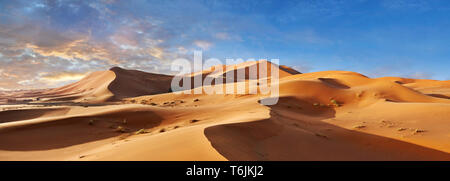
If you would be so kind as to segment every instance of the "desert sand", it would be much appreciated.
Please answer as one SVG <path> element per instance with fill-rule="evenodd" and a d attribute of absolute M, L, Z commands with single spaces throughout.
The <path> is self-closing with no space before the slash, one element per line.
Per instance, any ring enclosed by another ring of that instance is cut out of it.
<path fill-rule="evenodd" d="M 293 160 L 450 160 L 450 81 L 424 80 L 393 77 L 371 78 L 355 72 L 341 71 L 327 71 L 302 74 L 286 66 L 280 66 L 279 101 L 276 105 L 266 106 L 258 102 L 266 97 L 259 94 L 177 94 L 170 91 L 170 83 L 173 76 L 148 73 L 116 67 L 105 71 L 94 72 L 78 82 L 57 89 L 0 92 L 0 160 L 71 160 L 78 161 L 103 160 Z M 247 71 L 258 62 L 248 62 L 237 65 L 224 65 L 225 72 L 241 70 Z M 259 77 L 253 80 L 247 78 L 230 83 L 234 85 L 250 85 L 249 81 L 257 81 L 268 77 Z M 213 73 L 212 69 L 185 75 L 193 77 L 200 76 L 205 77 Z"/>

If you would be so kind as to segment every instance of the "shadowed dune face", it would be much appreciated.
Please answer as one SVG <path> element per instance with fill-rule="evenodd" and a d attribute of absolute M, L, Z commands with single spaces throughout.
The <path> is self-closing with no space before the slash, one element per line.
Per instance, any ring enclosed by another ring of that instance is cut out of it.
<path fill-rule="evenodd" d="M 165 93 L 169 92 L 171 80 L 173 76 L 149 73 L 135 70 L 128 70 L 117 67 L 114 67 L 109 70 L 94 72 L 88 75 L 80 81 L 58 88 L 45 91 L 39 94 L 34 95 L 43 98 L 47 102 L 63 101 L 86 102 L 97 103 L 101 102 L 116 101 L 124 98 Z"/>
<path fill-rule="evenodd" d="M 100 71 L 91 73 L 81 80 L 77 82 L 58 88 L 32 94 L 36 97 L 44 98 L 48 102 L 63 101 L 86 102 L 95 103 L 119 101 L 126 98 L 167 93 L 171 92 L 171 83 L 174 76 L 168 75 L 149 73 L 136 70 L 129 70 L 118 67 L 114 67 L 107 71 Z M 265 61 L 256 61 L 252 62 L 246 62 L 235 65 L 223 65 L 223 70 L 220 72 L 214 72 L 215 67 L 211 67 L 211 70 L 207 70 L 199 72 L 192 73 L 185 76 L 191 79 L 191 85 L 189 89 L 202 85 L 194 85 L 195 78 L 199 76 L 202 81 L 208 76 L 216 77 L 217 76 L 222 77 L 224 83 L 233 79 L 232 82 L 239 82 L 251 79 L 250 74 L 250 70 L 256 70 L 256 75 L 258 78 L 265 78 L 271 75 L 271 67 L 272 63 Z M 284 66 L 279 66 L 279 77 L 285 77 L 301 73 L 291 68 Z M 264 77 L 260 77 L 260 62 L 268 65 Z M 245 76 L 241 78 L 237 76 L 237 73 L 242 71 Z M 183 86 L 183 81 L 181 81 L 179 86 Z M 215 85 L 215 81 L 212 81 L 212 85 Z"/>
<path fill-rule="evenodd" d="M 204 160 L 423 160 L 449 160 L 450 147 L 448 143 L 449 117 L 449 101 L 450 84 L 445 81 L 387 78 L 372 79 L 358 73 L 345 71 L 327 71 L 301 74 L 287 67 L 280 67 L 279 96 L 278 104 L 268 107 L 257 103 L 261 100 L 271 98 L 257 94 L 230 95 L 186 94 L 166 93 L 170 91 L 171 76 L 161 75 L 117 68 L 106 71 L 95 72 L 78 82 L 57 89 L 26 92 L 1 93 L 1 97 L 42 98 L 29 104 L 3 105 L 0 114 L 0 160 Z M 243 71 L 246 75 L 245 80 L 235 78 L 234 85 L 247 85 L 249 67 L 260 68 L 253 62 L 236 65 L 222 65 L 231 68 L 228 72 Z M 191 78 L 213 74 L 226 77 L 223 72 L 204 71 L 191 74 Z M 36 104 L 51 106 L 43 108 Z"/>
<path fill-rule="evenodd" d="M 43 116 L 54 116 L 63 115 L 69 111 L 71 109 L 65 108 L 53 108 L 49 109 L 40 109 L 10 110 L 0 112 L 0 116 L 1 118 L 0 123 L 4 123 L 16 121 L 32 119 L 37 118 Z"/>
<path fill-rule="evenodd" d="M 157 126 L 161 123 L 162 118 L 152 112 L 146 111 L 126 111 L 110 114 L 104 114 L 93 116 L 74 117 L 53 121 L 45 122 L 0 130 L 0 150 L 22 151 L 43 150 L 56 149 L 66 147 L 123 135 L 125 134 L 116 129 L 120 126 L 125 129 L 126 135 L 143 128 L 147 129 Z"/>
<path fill-rule="evenodd" d="M 211 79 L 210 85 L 214 85 L 216 84 L 215 80 L 212 80 L 213 78 L 218 79 L 220 83 L 235 82 L 243 82 L 248 80 L 252 80 L 263 79 L 271 76 L 273 63 L 266 61 L 251 61 L 233 65 L 223 65 L 213 66 L 209 68 L 199 72 L 190 73 L 184 76 L 191 79 L 191 84 L 189 88 L 196 88 L 203 85 L 195 85 L 194 80 L 196 79 L 200 79 L 204 81 L 207 77 Z M 277 67 L 280 78 L 289 76 L 301 73 L 292 68 L 282 65 L 273 67 Z M 183 80 L 178 84 L 183 87 Z M 266 70 L 262 70 L 265 68 L 262 68 L 263 65 L 266 66 Z M 221 68 L 221 71 L 217 71 L 217 67 Z"/>
<path fill-rule="evenodd" d="M 319 80 L 330 86 L 337 88 L 343 89 L 347 89 L 350 88 L 350 87 L 342 83 L 335 79 L 329 78 L 319 78 Z"/>
<path fill-rule="evenodd" d="M 450 99 L 450 97 L 445 95 L 439 94 L 426 94 L 429 96 L 435 97 L 439 98 Z"/>
<path fill-rule="evenodd" d="M 450 154 L 440 151 L 409 143 L 404 142 L 389 138 L 346 129 L 321 121 L 321 120 L 334 117 L 334 109 L 311 110 L 300 112 L 293 106 L 287 109 L 285 105 L 292 105 L 294 98 L 281 98 L 279 104 L 271 107 L 271 118 L 252 122 L 219 125 L 207 128 L 203 131 L 205 135 L 217 151 L 229 160 L 450 160 Z M 299 104 L 307 107 L 304 100 L 297 100 Z"/>
<path fill-rule="evenodd" d="M 124 98 L 134 97 L 146 95 L 160 94 L 169 92 L 173 76 L 157 74 L 150 73 L 133 70 L 127 70 L 117 67 L 113 67 L 115 68 L 110 69 L 117 77 L 108 85 L 108 89 L 114 96 L 110 100 L 114 101 L 116 100 L 120 100 Z"/>
<path fill-rule="evenodd" d="M 283 65 L 281 65 L 279 66 L 280 70 L 284 71 L 292 75 L 299 74 L 300 74 L 302 73 L 290 67 Z"/>
<path fill-rule="evenodd" d="M 403 86 L 408 87 L 421 93 L 426 95 L 435 97 L 440 98 L 449 99 L 450 97 L 450 80 L 442 81 L 437 80 L 419 79 L 413 79 L 394 77 L 383 77 L 377 79 L 384 80 L 394 82 Z"/>

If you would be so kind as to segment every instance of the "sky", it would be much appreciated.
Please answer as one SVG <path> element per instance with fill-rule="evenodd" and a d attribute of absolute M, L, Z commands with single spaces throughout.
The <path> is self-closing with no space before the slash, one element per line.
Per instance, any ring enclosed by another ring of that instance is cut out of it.
<path fill-rule="evenodd" d="M 170 62 L 178 58 L 193 59 L 193 51 L 202 51 L 204 59 L 217 58 L 225 62 L 226 58 L 259 59 L 279 59 L 280 64 L 290 66 L 302 72 L 310 72 L 330 70 L 342 70 L 359 72 L 370 77 L 394 76 L 443 80 L 450 80 L 450 0 L 306 0 L 294 1 L 262 0 L 249 1 L 231 0 L 162 0 L 158 1 L 130 0 L 94 0 L 90 1 L 74 0 L 0 0 L 0 90 L 33 89 L 56 87 L 79 80 L 88 73 L 95 71 L 106 70 L 114 66 L 157 73 L 174 74 L 170 69 Z"/>

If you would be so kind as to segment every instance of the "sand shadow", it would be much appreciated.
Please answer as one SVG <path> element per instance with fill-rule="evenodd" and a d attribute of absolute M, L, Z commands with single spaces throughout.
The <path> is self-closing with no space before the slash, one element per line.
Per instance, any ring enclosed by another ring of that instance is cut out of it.
<path fill-rule="evenodd" d="M 86 143 L 118 136 L 131 134 L 136 131 L 143 128 L 147 129 L 160 125 L 162 118 L 152 112 L 146 111 L 128 111 L 124 112 L 91 116 L 76 117 L 29 125 L 2 130 L 0 130 L 0 150 L 21 151 L 45 150 L 52 149 L 56 149 Z M 123 127 L 125 132 L 121 132 L 116 129 L 119 126 Z"/>
<path fill-rule="evenodd" d="M 442 94 L 426 94 L 426 95 L 438 98 L 449 99 L 450 99 L 450 97 Z"/>
<path fill-rule="evenodd" d="M 222 155 L 229 160 L 332 160 L 450 160 L 450 154 L 440 151 L 409 143 L 389 138 L 346 129 L 321 121 L 321 120 L 334 117 L 334 109 L 330 108 L 323 108 L 314 112 L 310 112 L 316 108 L 306 105 L 307 101 L 291 98 L 280 98 L 279 104 L 271 107 L 271 118 L 263 120 L 251 122 L 228 124 L 209 127 L 204 130 L 205 135 L 215 149 Z M 300 110 L 294 106 L 286 109 L 286 104 L 290 104 L 296 101 L 301 108 Z"/>
<path fill-rule="evenodd" d="M 0 114 L 0 119 L 1 117 L 0 123 L 4 123 L 31 119 L 38 118 L 44 115 L 49 114 L 58 114 L 62 115 L 68 112 L 71 109 L 65 108 L 50 108 L 46 109 L 23 109 L 9 110 L 1 111 Z"/>
<path fill-rule="evenodd" d="M 329 86 L 332 87 L 340 89 L 349 89 L 350 87 L 340 82 L 339 80 L 331 78 L 318 78 L 320 81 Z"/>
<path fill-rule="evenodd" d="M 171 87 L 171 83 L 173 76 L 169 75 L 149 73 L 136 70 L 128 70 L 117 67 L 114 67 L 109 70 L 113 71 L 116 76 L 114 80 L 109 84 L 107 88 L 114 96 L 108 99 L 107 101 L 116 101 L 131 97 L 136 97 L 146 95 L 151 95 L 164 93 L 168 93 Z"/>

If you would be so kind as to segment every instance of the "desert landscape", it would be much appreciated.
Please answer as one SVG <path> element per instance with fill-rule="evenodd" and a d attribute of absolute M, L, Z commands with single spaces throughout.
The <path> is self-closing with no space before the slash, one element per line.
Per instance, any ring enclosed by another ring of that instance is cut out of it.
<path fill-rule="evenodd" d="M 270 106 L 260 105 L 260 100 L 266 98 L 260 94 L 188 94 L 171 92 L 170 87 L 172 76 L 125 69 L 118 67 L 91 73 L 79 81 L 59 88 L 35 90 L 4 91 L 0 93 L 0 160 L 65 160 L 80 161 L 103 160 L 189 160 L 193 161 L 258 160 L 306 161 L 337 160 L 450 160 L 450 81 L 445 81 L 391 77 L 371 78 L 356 72 L 344 71 L 328 71 L 301 73 L 287 66 L 277 66 L 279 70 L 279 102 Z M 223 77 L 227 71 L 247 70 L 255 65 L 260 72 L 259 63 L 272 63 L 262 60 L 234 65 L 224 65 Z M 246 85 L 247 91 L 251 81 L 257 82 L 271 77 L 252 79 L 246 78 L 232 82 L 233 86 Z M 212 73 L 211 69 L 186 75 L 191 77 L 198 76 L 206 77 Z"/>
<path fill-rule="evenodd" d="M 150 167 L 141 171 L 166 177 L 178 174 L 196 176 L 221 173 L 223 178 L 244 178 L 257 172 L 277 179 L 281 176 L 302 174 L 314 170 L 336 176 L 322 167 L 321 161 L 332 161 L 328 168 L 336 173 L 360 173 L 353 168 L 380 173 L 376 167 L 386 166 L 388 172 L 396 172 L 398 168 L 405 168 L 406 175 L 416 176 L 409 166 L 417 166 L 419 173 L 426 167 L 436 172 L 438 166 L 403 163 L 367 163 L 359 161 L 450 161 L 450 16 L 450 0 L 423 1 L 419 0 L 288 0 L 284 1 L 274 0 L 134 0 L 24 0 L 0 1 L 0 163 L 4 163 L 4 168 L 23 171 L 20 162 L 1 162 L 5 161 L 73 161 L 74 168 L 86 163 L 86 170 L 73 175 L 90 171 L 98 175 L 97 168 L 107 165 L 107 175 L 114 172 L 107 164 L 77 161 L 191 161 L 174 163 L 142 164 Z M 142 175 L 140 170 L 130 165 L 132 171 L 122 175 Z M 127 166 L 112 164 L 121 172 Z M 53 165 L 48 170 L 59 172 L 56 168 L 65 168 Z M 314 162 L 275 162 L 271 161 L 320 161 Z M 349 164 L 334 161 L 358 161 Z M 197 161 L 218 161 L 211 164 Z M 231 161 L 262 161 L 248 163 Z M 34 168 L 44 168 L 37 162 Z M 333 167 L 340 167 L 344 172 L 339 172 Z"/>

